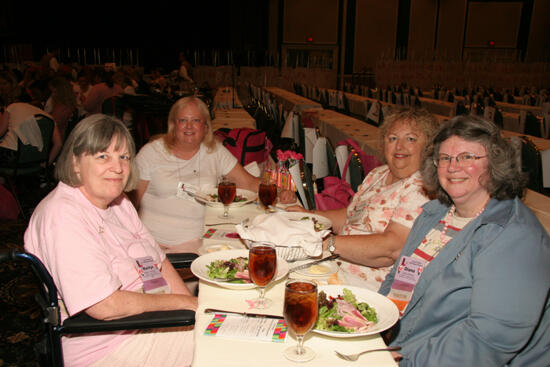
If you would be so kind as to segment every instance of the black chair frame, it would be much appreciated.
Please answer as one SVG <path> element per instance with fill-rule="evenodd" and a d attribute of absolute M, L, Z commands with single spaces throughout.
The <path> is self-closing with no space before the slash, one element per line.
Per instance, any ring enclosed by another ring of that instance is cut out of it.
<path fill-rule="evenodd" d="M 144 313 L 119 319 L 106 321 L 95 319 L 82 312 L 61 322 L 61 318 L 57 287 L 44 264 L 33 254 L 16 250 L 9 251 L 4 250 L 0 252 L 0 262 L 11 261 L 22 261 L 29 264 L 33 272 L 41 284 L 39 292 L 34 297 L 42 310 L 45 333 L 43 340 L 36 348 L 41 364 L 48 366 L 63 366 L 63 356 L 61 338 L 64 335 L 99 332 L 107 332 L 111 331 L 190 326 L 195 324 L 195 312 L 191 310 L 157 311 Z M 166 254 L 175 268 L 189 268 L 192 261 L 199 255 L 189 253 L 181 253 L 177 254 Z"/>

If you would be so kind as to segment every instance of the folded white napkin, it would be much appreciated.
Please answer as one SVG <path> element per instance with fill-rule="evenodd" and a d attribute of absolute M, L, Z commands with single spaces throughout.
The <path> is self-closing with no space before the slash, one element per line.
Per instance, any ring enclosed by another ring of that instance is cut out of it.
<path fill-rule="evenodd" d="M 279 246 L 287 247 L 292 246 L 298 246 L 302 247 L 307 255 L 313 257 L 321 255 L 322 251 L 322 239 L 329 234 L 330 230 L 315 231 L 314 223 L 311 219 L 297 220 L 291 220 L 286 213 L 274 213 L 270 214 L 256 216 L 249 224 L 245 225 L 239 224 L 235 226 L 236 230 L 243 239 L 255 241 L 267 241 L 272 242 Z M 306 212 L 303 217 L 307 217 Z"/>
<path fill-rule="evenodd" d="M 324 137 L 319 137 L 315 143 L 313 150 L 312 173 L 317 179 L 322 178 L 329 175 L 329 171 L 327 159 L 327 139 Z"/>
<path fill-rule="evenodd" d="M 305 156 L 304 158 L 305 162 L 309 163 L 313 163 L 313 148 L 318 138 L 317 133 L 315 128 L 304 128 L 305 146 Z"/>
<path fill-rule="evenodd" d="M 340 145 L 335 148 L 335 153 L 340 171 L 340 175 L 343 176 L 343 171 L 346 164 L 349 153 L 346 145 Z M 345 178 L 346 182 L 350 183 L 350 175 L 349 168 L 348 168 Z"/>

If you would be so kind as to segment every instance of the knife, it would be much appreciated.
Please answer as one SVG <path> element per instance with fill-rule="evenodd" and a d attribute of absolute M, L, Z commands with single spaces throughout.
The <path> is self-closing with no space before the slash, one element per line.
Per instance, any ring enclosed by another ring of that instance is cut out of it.
<path fill-rule="evenodd" d="M 335 254 L 328 257 L 318 260 L 310 262 L 291 268 L 290 271 L 293 271 L 305 269 L 309 267 L 320 263 L 326 261 L 337 259 L 340 256 L 337 254 Z"/>
<path fill-rule="evenodd" d="M 230 314 L 241 315 L 241 316 L 253 318 L 260 318 L 279 319 L 284 319 L 284 317 L 283 316 L 273 315 L 263 314 L 251 313 L 234 311 L 220 310 L 221 309 L 206 308 L 203 313 L 211 313 Z"/>

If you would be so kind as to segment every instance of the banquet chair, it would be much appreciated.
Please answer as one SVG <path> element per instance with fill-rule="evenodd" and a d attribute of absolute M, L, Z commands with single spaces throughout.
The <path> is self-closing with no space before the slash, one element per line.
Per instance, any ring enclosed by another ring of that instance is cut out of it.
<path fill-rule="evenodd" d="M 36 121 L 40 129 L 43 145 L 42 151 L 39 151 L 38 148 L 29 144 L 23 144 L 19 138 L 18 143 L 17 158 L 12 162 L 0 162 L 0 176 L 7 178 L 9 188 L 16 200 L 19 210 L 25 219 L 25 215 L 18 197 L 15 181 L 18 177 L 25 176 L 34 175 L 42 172 L 46 172 L 46 178 L 48 178 L 47 166 L 52 142 L 52 138 L 54 127 L 54 121 L 50 118 L 44 115 L 35 115 Z"/>
<path fill-rule="evenodd" d="M 528 184 L 528 188 L 539 193 L 544 193 L 542 174 L 542 160 L 540 152 L 532 141 L 526 136 L 520 136 L 521 144 L 521 149 L 522 171 L 528 175 L 529 179 Z"/>
<path fill-rule="evenodd" d="M 350 147 L 350 153 L 351 157 L 349 166 L 350 178 L 350 185 L 353 191 L 356 192 L 358 187 L 363 181 L 365 177 L 365 174 L 360 156 L 354 149 Z"/>
<path fill-rule="evenodd" d="M 35 299 L 41 309 L 43 318 L 44 335 L 42 341 L 34 346 L 41 366 L 50 366 L 54 367 L 63 366 L 63 355 L 61 337 L 76 334 L 116 331 L 188 326 L 195 325 L 195 312 L 191 310 L 157 311 L 144 313 L 119 319 L 106 321 L 95 319 L 82 312 L 61 322 L 61 315 L 57 289 L 51 276 L 42 262 L 32 254 L 16 250 L 0 250 L 0 262 L 23 262 L 29 265 L 38 281 L 39 285 Z M 166 254 L 175 268 L 188 268 L 192 262 L 198 255 L 190 253 L 183 253 L 179 254 Z"/>
<path fill-rule="evenodd" d="M 114 96 L 106 99 L 102 104 L 102 113 L 111 116 L 118 118 L 120 120 L 122 120 L 125 107 L 123 97 L 118 96 Z"/>

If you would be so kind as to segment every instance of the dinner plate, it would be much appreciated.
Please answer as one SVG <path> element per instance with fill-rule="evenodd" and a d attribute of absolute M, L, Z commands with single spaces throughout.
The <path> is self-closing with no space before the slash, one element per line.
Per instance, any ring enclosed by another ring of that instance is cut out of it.
<path fill-rule="evenodd" d="M 386 297 L 376 292 L 363 288 L 351 286 L 333 285 L 318 285 L 318 291 L 324 291 L 329 296 L 335 297 L 339 295 L 343 295 L 343 289 L 345 288 L 351 291 L 355 295 L 358 302 L 365 302 L 370 306 L 374 308 L 377 314 L 378 322 L 369 329 L 363 332 L 351 333 L 339 332 L 313 329 L 313 332 L 327 336 L 342 338 L 356 337 L 376 334 L 388 329 L 394 325 L 399 320 L 399 312 L 396 305 Z"/>
<path fill-rule="evenodd" d="M 198 251 L 199 255 L 204 255 L 215 252 L 239 249 L 243 249 L 244 245 L 239 242 L 231 241 L 219 241 L 221 242 L 209 243 L 204 243 L 200 248 L 199 246 Z"/>
<path fill-rule="evenodd" d="M 322 225 L 322 228 L 319 228 L 319 230 L 327 230 L 331 228 L 332 224 L 331 220 L 327 218 L 320 215 L 310 213 L 298 212 L 288 212 L 277 212 L 276 214 L 284 217 L 288 219 L 288 220 L 297 221 L 307 218 L 315 219 L 318 223 Z M 261 221 L 262 221 L 261 217 L 267 215 L 273 215 L 271 214 L 264 214 L 256 216 L 252 221 L 251 224 L 252 225 Z"/>
<path fill-rule="evenodd" d="M 244 284 L 218 281 L 211 279 L 208 275 L 207 265 L 216 260 L 228 260 L 239 257 L 248 257 L 249 251 L 248 249 L 242 249 L 236 250 L 217 251 L 200 256 L 193 261 L 191 265 L 191 272 L 200 279 L 219 286 L 230 289 L 236 289 L 240 290 L 247 289 L 251 289 L 257 286 L 253 283 L 242 283 Z M 277 281 L 285 277 L 289 270 L 288 264 L 282 257 L 277 257 L 277 271 L 273 281 Z"/>
<path fill-rule="evenodd" d="M 295 272 L 302 275 L 310 277 L 326 277 L 337 272 L 339 268 L 336 261 L 326 261 L 321 263 L 304 269 L 296 270 Z M 297 266 L 313 261 L 309 259 L 305 261 L 295 262 L 294 265 Z M 327 271 L 321 271 L 326 270 Z"/>
<path fill-rule="evenodd" d="M 220 208 L 224 206 L 222 202 L 217 201 L 217 198 L 212 197 L 213 194 L 217 195 L 217 188 L 212 188 L 202 191 L 198 192 L 195 196 L 195 200 L 199 202 L 208 206 Z M 237 194 L 245 198 L 246 200 L 238 202 L 234 202 L 229 205 L 229 208 L 236 207 L 240 207 L 244 205 L 248 204 L 256 200 L 257 194 L 251 191 L 237 188 Z"/>

